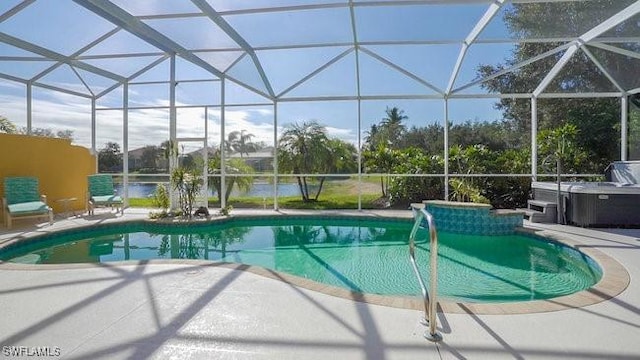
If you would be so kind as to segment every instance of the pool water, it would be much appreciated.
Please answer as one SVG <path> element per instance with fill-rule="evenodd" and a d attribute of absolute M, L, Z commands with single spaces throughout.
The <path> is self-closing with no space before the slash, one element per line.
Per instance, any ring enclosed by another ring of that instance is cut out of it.
<path fill-rule="evenodd" d="M 189 226 L 165 225 L 141 222 L 91 229 L 44 237 L 39 241 L 0 251 L 0 260 L 15 262 L 51 264 L 156 259 L 204 259 L 256 265 L 364 293 L 391 295 L 417 295 L 421 293 L 409 261 L 407 241 L 413 222 L 399 220 L 351 218 L 302 218 L 271 217 L 267 218 L 233 219 L 227 221 Z M 486 236 L 464 235 L 439 232 L 438 292 L 444 299 L 474 302 L 503 302 L 545 299 L 573 293 L 591 287 L 601 278 L 602 272 L 597 264 L 584 254 L 556 242 L 523 235 Z M 417 260 L 424 272 L 423 276 L 428 276 L 429 247 L 427 230 L 420 230 L 417 239 Z"/>

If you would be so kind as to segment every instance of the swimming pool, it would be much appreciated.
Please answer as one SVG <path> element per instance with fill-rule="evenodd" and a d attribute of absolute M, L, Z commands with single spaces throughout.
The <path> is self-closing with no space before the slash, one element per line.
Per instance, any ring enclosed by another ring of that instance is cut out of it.
<path fill-rule="evenodd" d="M 409 220 L 382 218 L 344 217 L 271 217 L 230 218 L 220 221 L 182 225 L 139 221 L 69 230 L 15 243 L 0 250 L 0 261 L 44 264 L 156 259 L 201 259 L 254 265 L 362 293 L 389 295 L 418 295 L 420 291 L 408 258 L 408 236 L 413 223 Z M 530 235 L 480 236 L 439 232 L 439 294 L 445 299 L 469 302 L 510 302 L 552 298 L 577 292 L 593 286 L 602 276 L 602 271 L 595 261 L 582 253 L 559 243 Z M 428 277 L 428 232 L 422 229 L 418 235 L 417 259 Z"/>

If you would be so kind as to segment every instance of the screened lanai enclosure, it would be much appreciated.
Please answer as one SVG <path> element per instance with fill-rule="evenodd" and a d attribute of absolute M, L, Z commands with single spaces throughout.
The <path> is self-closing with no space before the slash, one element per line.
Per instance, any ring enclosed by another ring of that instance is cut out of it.
<path fill-rule="evenodd" d="M 554 180 L 558 158 L 562 159 L 562 180 L 600 180 L 609 162 L 640 159 L 640 117 L 636 106 L 640 82 L 640 0 L 409 0 L 405 1 L 333 0 L 4 0 L 0 3 L 0 94 L 3 131 L 67 138 L 97 154 L 96 171 L 112 174 L 127 202 L 152 196 L 158 183 L 168 183 L 176 169 L 188 169 L 205 180 L 203 196 L 216 206 L 285 207 L 315 204 L 327 208 L 406 208 L 410 202 L 431 199 L 482 200 L 501 208 L 526 205 L 532 180 Z"/>

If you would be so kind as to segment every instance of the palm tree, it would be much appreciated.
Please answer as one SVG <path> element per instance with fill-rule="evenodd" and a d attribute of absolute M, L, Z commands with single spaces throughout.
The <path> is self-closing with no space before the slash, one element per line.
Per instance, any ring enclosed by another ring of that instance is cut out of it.
<path fill-rule="evenodd" d="M 326 128 L 314 121 L 300 123 L 290 124 L 283 133 L 279 141 L 278 163 L 282 171 L 287 171 L 297 174 L 306 174 L 316 172 L 323 173 L 327 166 L 332 160 L 329 144 L 329 140 L 326 133 Z M 301 175 L 296 176 L 303 202 L 307 202 L 311 201 L 309 194 L 307 176 Z M 316 201 L 322 188 L 325 178 L 320 176 L 320 187 L 313 200 Z"/>
<path fill-rule="evenodd" d="M 380 134 L 379 130 L 379 126 L 375 124 L 372 124 L 370 130 L 366 132 L 367 135 L 365 136 L 364 141 L 366 145 L 366 150 L 372 151 L 376 149 L 378 146 Z"/>
<path fill-rule="evenodd" d="M 251 176 L 237 176 L 240 174 L 252 174 L 254 171 L 252 167 L 246 164 L 246 163 L 243 159 L 233 158 L 229 158 L 225 160 L 226 189 L 224 195 L 227 202 L 233 189 L 235 186 L 242 191 L 249 191 L 252 187 L 254 178 Z M 221 174 L 221 162 L 220 151 L 216 151 L 208 163 L 208 172 L 211 174 Z M 218 195 L 218 200 L 221 201 L 222 197 L 222 186 L 220 177 L 214 177 L 209 183 L 215 188 Z"/>
<path fill-rule="evenodd" d="M 238 131 L 233 131 L 228 134 L 228 139 L 226 144 L 227 150 L 232 151 L 239 152 L 241 157 L 243 157 L 243 153 L 249 155 L 249 151 L 256 151 L 257 149 L 256 145 L 251 140 L 255 135 L 251 134 L 246 130 L 242 130 Z"/>
<path fill-rule="evenodd" d="M 406 131 L 406 127 L 402 123 L 402 121 L 408 119 L 408 116 L 404 115 L 404 111 L 397 108 L 398 107 L 389 108 L 387 107 L 385 111 L 386 115 L 382 120 L 379 126 L 380 133 L 387 144 L 393 148 L 398 148 L 403 135 Z"/>

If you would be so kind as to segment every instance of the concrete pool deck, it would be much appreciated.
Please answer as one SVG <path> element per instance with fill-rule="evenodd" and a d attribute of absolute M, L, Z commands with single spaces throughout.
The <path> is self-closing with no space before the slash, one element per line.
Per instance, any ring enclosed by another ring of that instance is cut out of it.
<path fill-rule="evenodd" d="M 459 313 L 438 313 L 438 326 L 445 340 L 435 345 L 422 337 L 425 329 L 419 322 L 421 311 L 359 302 L 296 286 L 288 282 L 242 270 L 208 264 L 182 262 L 106 264 L 77 268 L 70 266 L 32 270 L 0 265 L 0 357 L 10 358 L 8 351 L 34 351 L 33 347 L 58 347 L 62 359 L 142 359 L 146 358 L 207 359 L 215 358 L 314 359 L 440 359 L 515 358 L 636 359 L 640 357 L 640 229 L 586 229 L 564 226 L 526 223 L 526 227 L 570 239 L 583 248 L 596 249 L 616 259 L 632 277 L 628 287 L 614 298 L 587 306 L 551 312 L 502 315 L 479 315 L 468 309 Z M 25 220 L 17 222 L 11 232 L 0 227 L 0 242 L 38 232 L 45 232 L 96 223 L 146 218 L 147 210 L 127 209 L 123 218 L 102 212 L 93 217 L 82 217 L 59 220 L 52 226 L 36 225 Z M 364 213 L 391 216 L 412 216 L 409 211 Z M 233 214 L 251 213 L 274 214 L 273 211 L 247 211 L 236 209 Z"/>

